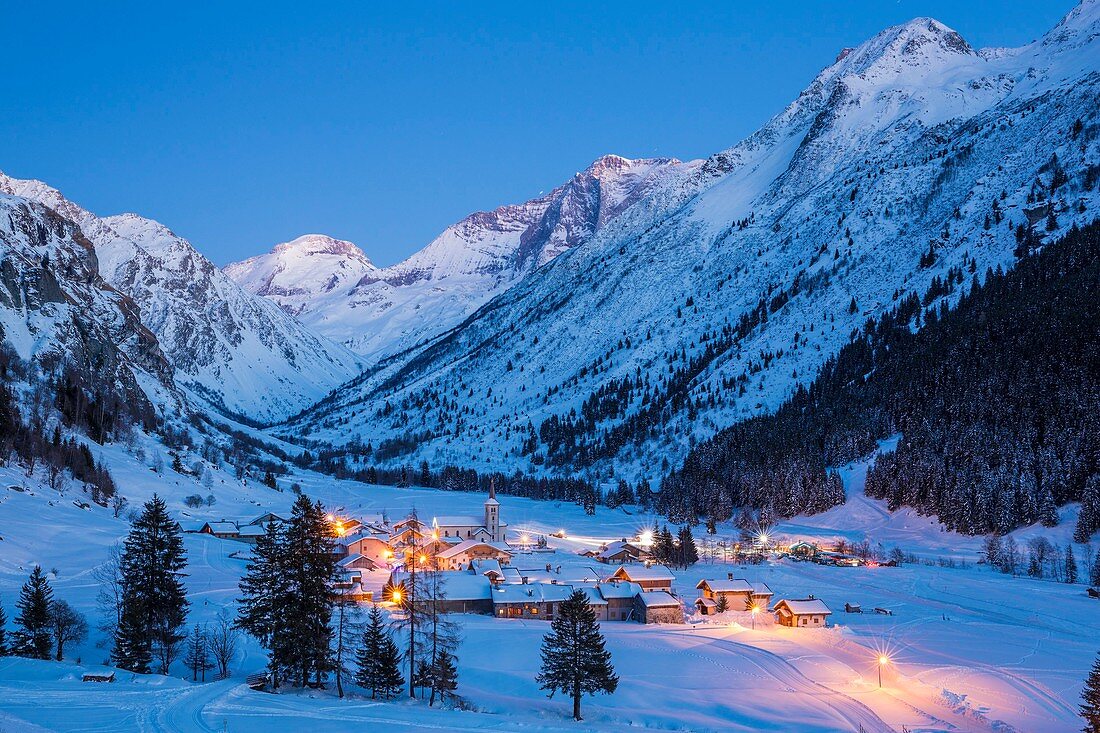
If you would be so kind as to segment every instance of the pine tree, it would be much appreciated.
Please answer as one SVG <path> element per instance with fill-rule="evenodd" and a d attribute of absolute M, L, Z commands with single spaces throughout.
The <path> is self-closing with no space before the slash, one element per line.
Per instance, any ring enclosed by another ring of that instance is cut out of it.
<path fill-rule="evenodd" d="M 22 587 L 19 599 L 16 604 L 19 614 L 15 620 L 17 627 L 14 637 L 14 653 L 20 656 L 46 660 L 50 658 L 51 646 L 50 608 L 53 596 L 50 585 L 40 567 L 36 565 L 28 580 Z"/>
<path fill-rule="evenodd" d="M 400 653 L 394 641 L 386 631 L 382 612 L 379 606 L 373 606 L 369 612 L 367 626 L 364 632 L 363 643 L 356 657 L 357 669 L 355 681 L 359 686 L 370 690 L 372 699 L 378 698 L 389 699 L 396 695 L 405 682 L 404 678 L 400 671 Z"/>
<path fill-rule="evenodd" d="M 210 655 L 210 648 L 207 630 L 203 627 L 196 623 L 188 637 L 183 661 L 192 672 L 193 681 L 198 681 L 200 673 L 204 682 L 206 671 L 212 669 L 214 665 Z"/>
<path fill-rule="evenodd" d="M 10 650 L 8 649 L 6 627 L 7 619 L 1 603 L 0 606 L 0 658 L 8 655 Z"/>
<path fill-rule="evenodd" d="M 113 656 L 119 667 L 146 674 L 154 657 L 157 662 L 157 672 L 168 675 L 171 664 L 178 655 L 181 642 L 185 639 L 184 628 L 189 604 L 182 578 L 186 557 L 179 524 L 170 518 L 164 501 L 156 494 L 145 505 L 125 541 L 121 562 L 122 588 L 122 607 Z"/>
<path fill-rule="evenodd" d="M 433 705 L 437 695 L 441 702 L 445 702 L 447 697 L 452 695 L 457 686 L 457 672 L 452 655 L 445 650 L 440 650 L 433 661 L 431 669 L 431 694 L 429 705 Z"/>
<path fill-rule="evenodd" d="M 680 565 L 685 568 L 696 563 L 699 558 L 698 551 L 690 527 L 686 525 L 679 531 L 679 545 Z"/>
<path fill-rule="evenodd" d="M 410 689 L 416 688 L 421 690 L 421 698 L 423 698 L 423 690 L 431 685 L 431 667 L 426 659 L 421 658 L 417 662 L 416 668 L 411 680 Z"/>
<path fill-rule="evenodd" d="M 1100 586 L 1100 548 L 1099 546 L 1092 564 L 1092 571 L 1090 579 L 1090 584 L 1093 586 Z"/>
<path fill-rule="evenodd" d="M 1084 733 L 1100 733 L 1100 656 L 1094 663 L 1085 685 L 1082 695 L 1081 715 L 1086 722 Z"/>
<path fill-rule="evenodd" d="M 301 495 L 294 504 L 286 529 L 285 570 L 289 585 L 283 609 L 287 635 L 286 661 L 289 668 L 294 670 L 300 686 L 304 687 L 311 681 L 319 686 L 332 668 L 332 650 L 333 630 L 331 624 L 334 600 L 329 583 L 335 569 L 334 548 L 334 532 L 322 506 Z"/>
<path fill-rule="evenodd" d="M 724 612 L 728 610 L 728 600 L 727 595 L 723 593 L 719 595 L 715 603 L 715 612 L 720 613 Z"/>
<path fill-rule="evenodd" d="M 541 650 L 542 668 L 536 679 L 541 689 L 550 691 L 550 699 L 557 692 L 570 695 L 573 701 L 573 718 L 581 721 L 581 698 L 583 694 L 593 695 L 599 692 L 611 694 L 616 690 L 618 682 L 594 611 L 588 603 L 586 594 L 578 589 L 565 601 L 560 604 L 559 613 L 551 623 L 551 629 L 544 639 Z"/>
<path fill-rule="evenodd" d="M 1077 582 L 1078 578 L 1078 568 L 1072 545 L 1071 543 L 1067 543 L 1065 551 L 1065 566 L 1064 579 L 1067 584 L 1073 584 Z"/>
<path fill-rule="evenodd" d="M 269 655 L 268 667 L 273 688 L 278 688 L 282 673 L 286 666 L 284 662 L 289 641 L 283 609 L 288 601 L 289 582 L 285 569 L 286 563 L 284 533 L 282 525 L 272 522 L 265 529 L 265 534 L 258 537 L 252 553 L 252 558 L 239 584 L 242 595 L 238 600 L 239 605 L 236 626 L 257 639 Z"/>

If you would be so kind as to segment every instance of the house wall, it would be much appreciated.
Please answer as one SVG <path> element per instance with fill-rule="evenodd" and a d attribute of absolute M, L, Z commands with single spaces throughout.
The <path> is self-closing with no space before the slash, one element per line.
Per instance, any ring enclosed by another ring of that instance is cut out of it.
<path fill-rule="evenodd" d="M 491 599 L 476 599 L 472 600 L 448 599 L 442 602 L 441 607 L 445 613 L 469 613 L 489 615 L 493 615 L 493 603 Z"/>

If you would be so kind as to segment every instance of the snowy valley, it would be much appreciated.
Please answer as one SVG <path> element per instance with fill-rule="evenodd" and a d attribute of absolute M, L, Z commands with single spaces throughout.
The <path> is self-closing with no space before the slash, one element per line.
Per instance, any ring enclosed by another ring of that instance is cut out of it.
<path fill-rule="evenodd" d="M 1018 48 L 976 49 L 943 22 L 919 17 L 841 51 L 787 107 L 743 141 L 701 160 L 602 156 L 546 195 L 466 216 L 400 263 L 379 267 L 370 247 L 314 232 L 222 268 L 163 224 L 133 213 L 94 214 L 43 181 L 0 176 L 0 731 L 342 731 L 359 724 L 396 730 L 1035 733 L 1080 730 L 1083 695 L 1100 721 L 1096 628 L 1100 601 L 1100 0 L 1085 0 L 1038 40 Z M 569 665 L 583 666 L 589 689 L 581 717 L 566 683 Z M 571 658 L 562 635 L 588 633 Z M 218 630 L 234 645 L 213 651 Z"/>

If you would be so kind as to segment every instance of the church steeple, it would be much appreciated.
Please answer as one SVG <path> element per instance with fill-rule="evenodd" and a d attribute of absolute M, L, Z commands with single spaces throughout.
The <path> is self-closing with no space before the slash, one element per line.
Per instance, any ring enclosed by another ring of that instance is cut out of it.
<path fill-rule="evenodd" d="M 503 540 L 500 532 L 499 513 L 499 503 L 496 498 L 495 489 L 495 478 L 491 478 L 489 494 L 488 498 L 484 504 L 484 527 L 489 534 L 491 543 Z"/>

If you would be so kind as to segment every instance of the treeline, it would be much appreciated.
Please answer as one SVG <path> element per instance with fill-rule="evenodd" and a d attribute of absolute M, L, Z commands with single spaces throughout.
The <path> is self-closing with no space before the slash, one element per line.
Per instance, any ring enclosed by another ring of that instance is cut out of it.
<path fill-rule="evenodd" d="M 1077 537 L 1083 541 L 1100 526 L 1100 415 L 1095 407 L 1100 403 L 1100 223 L 1095 223 L 1030 253 L 1010 271 L 989 271 L 983 281 L 975 277 L 955 308 L 898 294 L 898 307 L 877 321 L 872 321 L 834 358 L 829 360 L 811 386 L 802 387 L 773 414 L 739 423 L 692 450 L 683 467 L 663 480 L 659 506 L 673 517 L 726 519 L 734 505 L 769 506 L 780 516 L 817 511 L 844 500 L 839 481 L 826 469 L 871 454 L 876 440 L 901 433 L 897 449 L 879 456 L 867 477 L 866 494 L 887 500 L 892 509 L 905 505 L 939 517 L 949 528 L 966 533 L 1004 533 L 1031 522 L 1057 523 L 1057 506 L 1069 501 L 1085 500 Z"/>
<path fill-rule="evenodd" d="M 0 355 L 0 462 L 6 464 L 14 458 L 24 464 L 31 475 L 40 467 L 44 469 L 48 485 L 63 494 L 69 476 L 88 486 L 93 500 L 104 505 L 116 492 L 116 486 L 107 468 L 95 460 L 87 444 L 70 437 L 63 440 L 58 424 L 50 434 L 42 419 L 33 415 L 25 418 L 14 393 L 9 385 L 18 374 L 23 372 L 23 365 L 7 356 Z M 67 425 L 87 431 L 93 423 L 74 420 L 79 415 L 88 416 L 79 412 L 70 414 L 65 421 Z M 48 392 L 50 385 L 37 388 Z M 103 425 L 96 421 L 99 430 Z M 39 394 L 38 399 L 48 399 Z"/>

